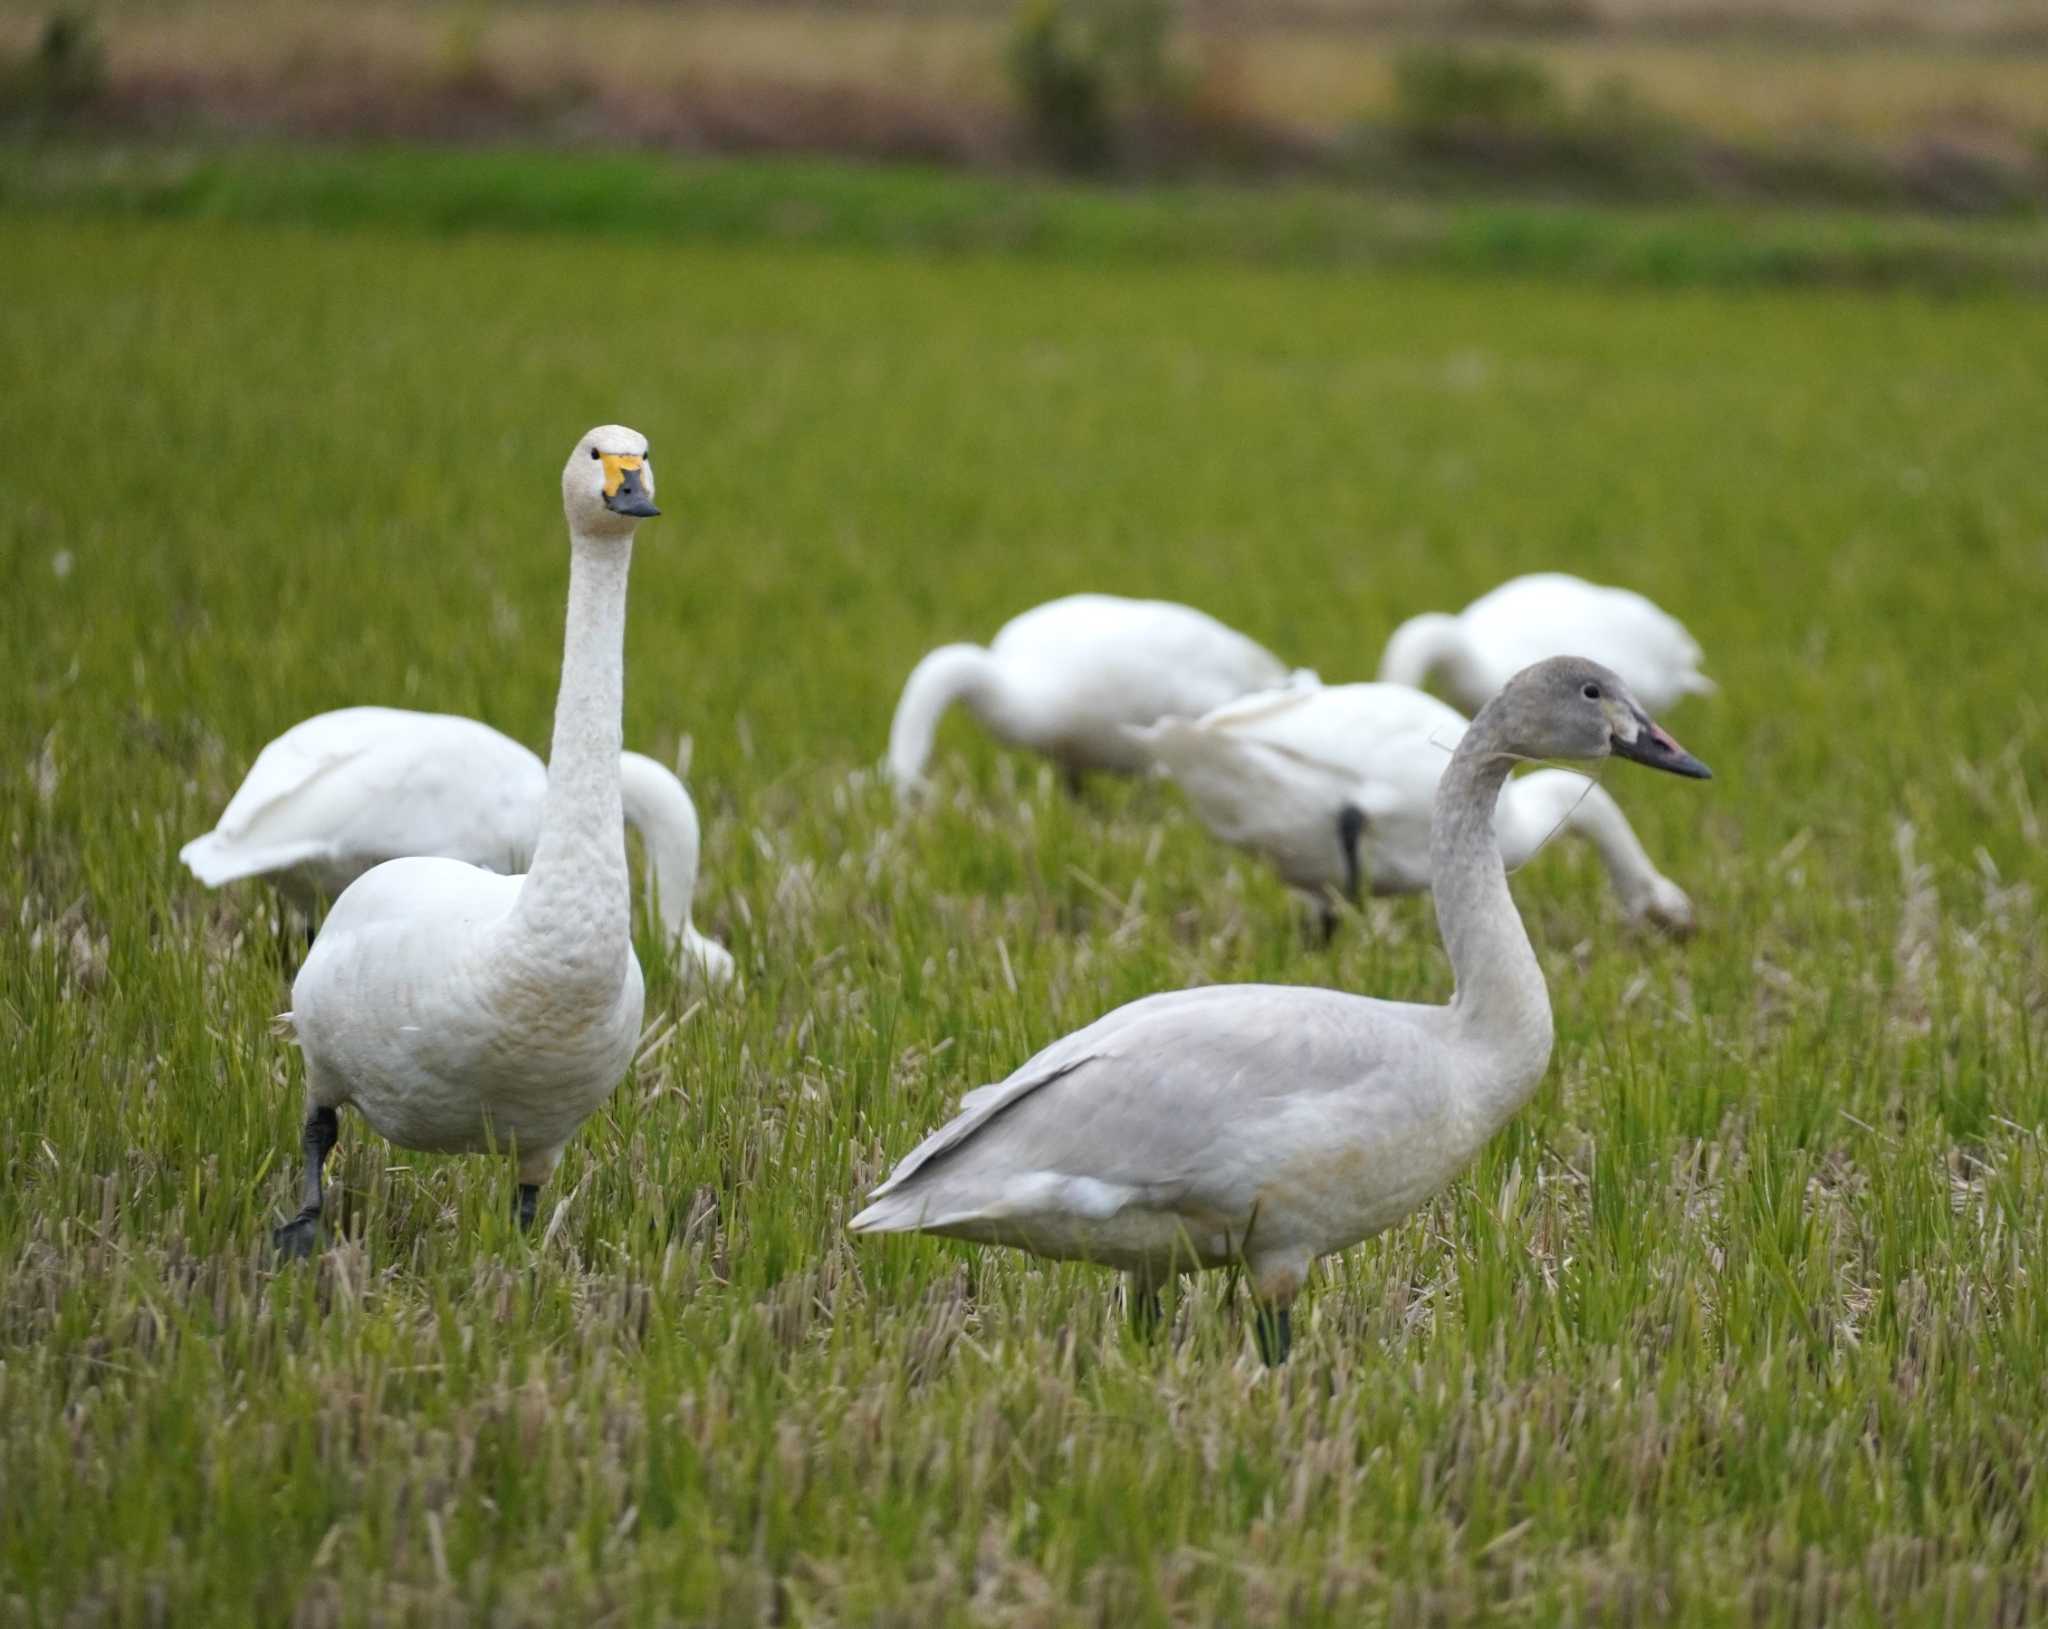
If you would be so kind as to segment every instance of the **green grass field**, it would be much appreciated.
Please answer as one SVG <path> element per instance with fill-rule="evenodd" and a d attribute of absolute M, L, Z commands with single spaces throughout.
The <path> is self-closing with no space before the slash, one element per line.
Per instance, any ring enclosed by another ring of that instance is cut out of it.
<path fill-rule="evenodd" d="M 2048 308 L 2024 300 L 1607 287 L 1307 268 L 356 229 L 11 214 L 0 313 L 0 622 L 12 677 L 0 744 L 0 1620 L 24 1623 L 431 1623 L 2006 1622 L 2048 1615 L 2048 933 L 2048 715 Z M 1516 881 L 1558 1013 L 1550 1079 L 1467 1179 L 1313 1285 L 1285 1371 L 1257 1366 L 1244 1294 L 1205 1280 L 1152 1347 L 1126 1334 L 1105 1276 L 929 1240 L 855 1245 L 841 1231 L 856 1195 L 969 1088 L 1118 1002 L 1161 988 L 1251 976 L 1442 1000 L 1449 981 L 1426 901 L 1377 903 L 1317 952 L 1272 878 L 1210 842 L 1165 787 L 1100 786 L 1076 803 L 1041 768 L 949 723 L 936 806 L 901 819 L 873 777 L 896 687 L 921 650 L 1083 586 L 1190 599 L 1333 679 L 1369 676 L 1392 622 L 1542 566 L 1632 583 L 1687 618 L 1724 690 L 1668 720 L 1719 775 L 1701 787 L 1614 766 L 1605 780 L 1704 919 L 1687 946 L 1631 937 L 1588 857 L 1559 848 Z M 538 745 L 552 713 L 566 568 L 556 471 L 587 425 L 617 418 L 651 434 L 665 509 L 635 554 L 626 739 L 665 758 L 687 741 L 707 842 L 697 919 L 740 956 L 744 997 L 693 1002 L 644 932 L 656 1040 L 569 1153 L 531 1242 L 508 1223 L 509 1171 L 394 1152 L 344 1116 L 332 1247 L 307 1269 L 275 1270 L 267 1233 L 293 1206 L 299 1064 L 267 1024 L 286 998 L 267 897 L 203 892 L 176 865 L 266 739 L 310 711 L 368 700 L 474 713 Z"/>

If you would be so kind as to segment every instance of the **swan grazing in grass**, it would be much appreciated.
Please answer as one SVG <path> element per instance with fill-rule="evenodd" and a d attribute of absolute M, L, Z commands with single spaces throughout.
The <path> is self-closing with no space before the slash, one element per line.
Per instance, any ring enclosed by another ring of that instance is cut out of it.
<path fill-rule="evenodd" d="M 1482 707 L 1520 668 L 1554 654 L 1582 653 L 1612 668 L 1651 712 L 1663 711 L 1688 694 L 1709 693 L 1716 687 L 1700 670 L 1701 650 L 1683 626 L 1645 597 L 1630 590 L 1599 586 L 1566 574 L 1546 573 L 1517 577 L 1477 599 L 1456 616 L 1428 612 L 1404 622 L 1389 639 L 1377 676 L 1382 682 L 1421 687 L 1432 674 L 1439 674 L 1451 699 L 1469 713 Z"/>
<path fill-rule="evenodd" d="M 415 856 L 448 858 L 504 873 L 522 872 L 535 852 L 545 805 L 548 771 L 538 755 L 495 729 L 467 717 L 367 706 L 325 712 L 297 724 L 263 748 L 213 830 L 185 845 L 179 857 L 208 888 L 247 878 L 264 878 L 307 909 L 336 896 L 372 867 L 391 859 Z M 681 782 L 654 760 L 628 751 L 620 760 L 624 820 L 639 832 L 647 849 L 649 895 L 686 969 L 715 985 L 729 981 L 733 965 L 729 952 L 693 927 L 690 918 L 699 860 L 700 830 L 695 806 Z"/>
<path fill-rule="evenodd" d="M 289 1023 L 304 1053 L 308 1091 L 303 1209 L 275 1235 L 282 1252 L 304 1256 L 314 1247 L 322 1204 L 321 1168 L 338 1135 L 337 1108 L 351 1102 L 376 1130 L 403 1148 L 443 1152 L 507 1151 L 516 1155 L 521 1225 L 532 1224 L 539 1184 L 552 1172 L 569 1137 L 624 1077 L 639 1037 L 645 992 L 632 945 L 621 789 L 623 638 L 630 550 L 638 520 L 657 514 L 645 439 L 630 429 L 610 425 L 590 431 L 571 454 L 562 481 L 571 545 L 564 655 L 542 817 L 531 865 L 523 875 L 504 876 L 447 858 L 397 858 L 371 869 L 336 899 L 293 986 Z"/>
<path fill-rule="evenodd" d="M 1373 683 L 1259 694 L 1227 704 L 1198 719 L 1166 719 L 1133 733 L 1183 788 L 1202 822 L 1220 839 L 1264 856 L 1286 881 L 1321 904 L 1326 933 L 1334 924 L 1333 894 L 1355 901 L 1364 887 L 1380 895 L 1419 892 L 1430 887 L 1430 827 L 1437 786 L 1468 723 L 1445 702 L 1406 686 Z M 1656 870 L 1619 807 L 1603 789 L 1572 771 L 1547 769 L 1509 779 L 1502 788 L 1495 821 L 1506 866 L 1515 869 L 1560 831 L 1585 838 L 1600 855 L 1627 915 L 1682 934 L 1694 926 L 1693 906 L 1683 890 Z"/>
<path fill-rule="evenodd" d="M 1084 593 L 1052 601 L 1021 614 L 1002 626 L 989 647 L 958 643 L 939 647 L 922 658 L 907 680 L 892 723 L 886 767 L 900 790 L 921 785 L 941 716 L 960 701 L 1000 740 L 1037 751 L 1063 766 L 1072 778 L 1093 770 L 1132 774 L 1146 768 L 1146 758 L 1125 730 L 1170 714 L 1197 715 L 1240 695 L 1284 685 L 1291 672 L 1279 659 L 1244 635 L 1184 604 Z"/>
<path fill-rule="evenodd" d="M 1547 1065 L 1554 1036 L 1545 980 L 1509 892 L 1494 823 L 1501 788 L 1515 764 L 1527 758 L 1603 759 L 1611 753 L 1687 776 L 1709 772 L 1652 721 L 1613 672 L 1584 658 L 1558 657 L 1519 673 L 1470 725 L 1440 778 L 1432 822 L 1430 864 L 1441 931 L 1457 983 L 1448 1006 L 1388 1002 L 1310 986 L 1222 985 L 1156 995 L 1125 1006 L 1043 1050 L 1003 1082 L 968 1092 L 957 1116 L 906 1156 L 848 1226 L 859 1234 L 921 1230 L 1119 1268 L 1130 1274 L 1133 1314 L 1156 1317 L 1158 1287 L 1183 1270 L 1244 1264 L 1257 1302 L 1260 1351 L 1270 1364 L 1287 1357 L 1290 1306 L 1313 1261 L 1390 1227 L 1450 1180 L 1533 1093 Z"/>

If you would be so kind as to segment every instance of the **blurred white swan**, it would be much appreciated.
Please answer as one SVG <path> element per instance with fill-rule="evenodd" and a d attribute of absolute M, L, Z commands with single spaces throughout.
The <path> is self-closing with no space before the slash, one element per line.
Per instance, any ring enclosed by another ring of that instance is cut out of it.
<path fill-rule="evenodd" d="M 407 856 L 442 857 L 513 875 L 527 868 L 540 835 L 547 783 L 547 767 L 531 750 L 485 724 L 460 716 L 367 706 L 324 712 L 295 725 L 263 748 L 213 830 L 184 845 L 179 858 L 208 888 L 247 878 L 264 878 L 306 908 L 336 896 L 376 864 Z M 647 850 L 649 898 L 687 970 L 717 986 L 729 980 L 734 965 L 728 951 L 696 930 L 690 918 L 699 862 L 700 828 L 694 804 L 681 782 L 654 760 L 626 751 L 619 763 L 624 819 L 639 832 Z"/>
<path fill-rule="evenodd" d="M 1125 730 L 1170 714 L 1196 715 L 1237 696 L 1284 685 L 1291 677 L 1286 665 L 1252 640 L 1197 609 L 1171 602 L 1082 593 L 1042 604 L 1006 622 L 988 647 L 956 643 L 934 649 L 919 662 L 906 683 L 892 722 L 886 767 L 900 790 L 920 785 L 942 714 L 956 702 L 963 703 L 998 739 L 1048 756 L 1075 777 L 1090 770 L 1137 774 L 1147 761 Z"/>
<path fill-rule="evenodd" d="M 1467 729 L 1439 782 L 1429 854 L 1438 918 L 1457 986 L 1448 1006 L 1383 1001 L 1310 986 L 1221 985 L 1156 995 L 1125 1006 L 1044 1049 L 1004 1081 L 967 1092 L 956 1117 L 913 1148 L 848 1225 L 856 1233 L 926 1231 L 1119 1268 L 1130 1274 L 1133 1315 L 1156 1318 L 1158 1286 L 1184 1270 L 1244 1265 L 1259 1309 L 1258 1342 L 1268 1363 L 1286 1358 L 1290 1307 L 1313 1261 L 1389 1227 L 1449 1181 L 1532 1094 L 1546 1069 L 1554 1034 L 1544 978 L 1509 892 L 1494 827 L 1501 785 L 1523 757 L 1599 760 L 1613 753 L 1683 775 L 1708 773 L 1655 725 L 1610 670 L 1580 658 L 1557 658 L 1520 673 Z"/>
<path fill-rule="evenodd" d="M 321 1167 L 338 1134 L 338 1106 L 351 1103 L 377 1131 L 402 1148 L 444 1152 L 505 1151 L 516 1156 L 521 1223 L 531 1226 L 540 1183 L 553 1171 L 567 1140 L 623 1078 L 640 1037 L 645 990 L 632 943 L 621 790 L 623 643 L 628 569 L 637 522 L 657 513 L 645 439 L 630 429 L 608 425 L 587 433 L 570 456 L 561 482 L 572 547 L 563 663 L 540 827 L 530 867 L 523 875 L 501 875 L 449 858 L 403 857 L 376 866 L 346 888 L 334 903 L 294 983 L 287 1021 L 304 1054 L 308 1102 L 303 1207 L 275 1236 L 282 1252 L 303 1255 L 313 1249 L 323 1202 Z"/>
<path fill-rule="evenodd" d="M 1600 586 L 1560 572 L 1516 577 L 1474 601 L 1459 614 L 1423 613 L 1399 625 L 1387 643 L 1378 674 L 1379 681 L 1421 687 L 1435 674 L 1452 700 L 1468 713 L 1478 710 L 1521 668 L 1554 654 L 1582 654 L 1612 668 L 1651 712 L 1664 711 L 1686 695 L 1712 692 L 1715 684 L 1700 671 L 1701 649 L 1681 624 L 1642 595 L 1626 589 Z"/>
<path fill-rule="evenodd" d="M 1430 824 L 1438 783 L 1467 727 L 1466 719 L 1444 702 L 1408 686 L 1372 683 L 1269 693 L 1239 699 L 1198 719 L 1167 719 L 1133 732 L 1163 769 L 1181 785 L 1200 819 L 1218 839 L 1260 854 L 1289 882 L 1323 906 L 1326 929 L 1333 924 L 1332 897 L 1419 892 L 1430 887 Z M 1599 854 L 1626 914 L 1681 934 L 1694 926 L 1693 906 L 1684 891 L 1657 871 L 1618 805 L 1602 788 L 1570 770 L 1546 769 L 1508 779 L 1502 788 L 1495 822 L 1506 866 L 1518 868 L 1556 833 L 1582 836 Z"/>

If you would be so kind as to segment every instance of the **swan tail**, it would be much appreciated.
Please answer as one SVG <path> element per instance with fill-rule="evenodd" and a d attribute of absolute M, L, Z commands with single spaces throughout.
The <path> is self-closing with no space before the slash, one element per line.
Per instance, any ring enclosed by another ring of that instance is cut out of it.
<path fill-rule="evenodd" d="M 899 1162 L 888 1178 L 869 1194 L 873 1203 L 850 1226 L 879 1212 L 889 1213 L 878 1203 L 893 1197 L 904 1198 L 907 1183 L 936 1159 L 959 1148 L 995 1118 L 1038 1089 L 1070 1074 L 1095 1059 L 1096 1054 L 1085 1054 L 1034 1073 L 1014 1075 L 1007 1080 L 975 1088 L 963 1096 L 956 1117 L 930 1135 Z M 863 1231 L 887 1230 L 871 1222 Z M 923 1211 L 924 1201 L 913 1201 L 913 1209 Z"/>
<path fill-rule="evenodd" d="M 924 1226 L 928 1211 L 924 1202 L 908 1194 L 896 1193 L 871 1203 L 852 1218 L 847 1224 L 848 1231 L 854 1233 L 890 1233 L 918 1231 Z"/>
<path fill-rule="evenodd" d="M 235 839 L 214 830 L 185 844 L 178 857 L 205 887 L 216 888 L 230 882 L 285 870 L 325 854 L 328 845 L 315 841 L 245 849 Z"/>

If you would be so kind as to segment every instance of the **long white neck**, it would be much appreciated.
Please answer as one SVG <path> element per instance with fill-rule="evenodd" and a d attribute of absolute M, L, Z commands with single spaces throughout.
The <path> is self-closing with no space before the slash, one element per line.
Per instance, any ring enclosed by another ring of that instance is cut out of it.
<path fill-rule="evenodd" d="M 1463 1040 L 1473 1045 L 1484 1062 L 1466 1084 L 1471 1107 L 1489 1131 L 1509 1118 L 1536 1088 L 1548 1060 L 1554 1032 L 1545 981 L 1509 889 L 1494 825 L 1502 784 L 1516 761 L 1505 752 L 1494 720 L 1484 710 L 1463 737 L 1438 785 L 1433 812 L 1430 851 L 1434 893 L 1440 931 L 1455 974 L 1456 988 L 1449 1010 Z"/>
<path fill-rule="evenodd" d="M 620 976 L 631 953 L 629 883 L 623 832 L 621 781 L 623 646 L 630 539 L 593 540 L 572 533 L 570 578 L 562 670 L 539 839 L 508 926 L 525 944 L 528 965 L 550 966 L 600 982 Z"/>
<path fill-rule="evenodd" d="M 699 862 L 700 826 L 694 803 L 681 781 L 653 759 L 628 751 L 620 756 L 620 783 L 624 820 L 639 832 L 647 853 L 649 908 L 657 914 L 671 940 L 683 939 L 689 927 Z"/>
<path fill-rule="evenodd" d="M 1586 776 L 1566 770 L 1542 770 L 1509 782 L 1502 796 L 1500 821 L 1501 845 L 1508 867 L 1518 867 L 1554 834 L 1570 834 L 1586 840 L 1596 851 L 1625 909 L 1633 913 L 1644 909 L 1655 897 L 1662 878 L 1614 799 Z"/>
<path fill-rule="evenodd" d="M 889 774 L 899 787 L 916 784 L 931 755 L 939 722 L 946 710 L 957 701 L 965 701 L 977 714 L 986 718 L 997 710 L 1003 682 L 998 662 L 987 648 L 965 643 L 941 646 L 923 657 L 907 680 L 892 721 L 888 757 Z"/>
<path fill-rule="evenodd" d="M 1445 613 L 1422 613 L 1401 624 L 1389 638 L 1377 676 L 1379 682 L 1422 687 L 1432 672 L 1452 658 L 1462 646 L 1462 634 L 1456 617 Z"/>

